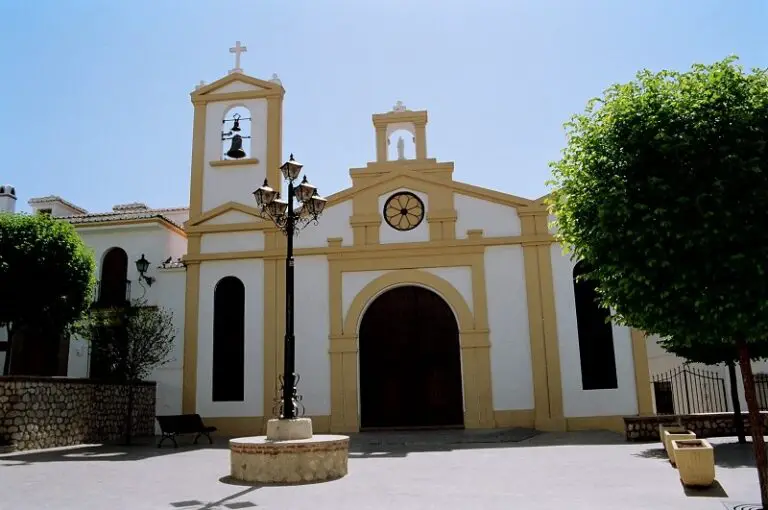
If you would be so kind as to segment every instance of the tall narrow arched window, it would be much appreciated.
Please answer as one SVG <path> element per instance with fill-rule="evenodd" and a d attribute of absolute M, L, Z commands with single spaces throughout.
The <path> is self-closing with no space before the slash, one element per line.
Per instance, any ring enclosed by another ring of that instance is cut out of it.
<path fill-rule="evenodd" d="M 590 271 L 583 262 L 578 262 L 573 270 L 574 292 L 583 390 L 608 389 L 618 388 L 612 328 L 612 323 L 608 320 L 611 312 L 606 308 L 599 305 L 595 282 L 587 279 L 579 278 Z"/>
<path fill-rule="evenodd" d="M 116 306 L 125 305 L 129 299 L 128 292 L 129 285 L 127 276 L 128 270 L 128 257 L 126 252 L 117 246 L 108 250 L 103 258 L 101 268 L 101 275 L 99 287 L 98 303 L 107 306 Z"/>
<path fill-rule="evenodd" d="M 217 284 L 214 290 L 213 319 L 212 395 L 212 400 L 217 402 L 230 401 L 244 401 L 245 355 L 245 287 L 241 280 L 232 276 L 228 276 L 221 279 Z"/>

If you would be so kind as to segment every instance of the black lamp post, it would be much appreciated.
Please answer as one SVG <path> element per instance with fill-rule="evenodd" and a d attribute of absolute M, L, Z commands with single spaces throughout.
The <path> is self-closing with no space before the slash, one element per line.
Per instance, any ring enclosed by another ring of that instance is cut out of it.
<path fill-rule="evenodd" d="M 318 194 L 316 187 L 307 182 L 306 175 L 299 185 L 294 185 L 302 170 L 302 165 L 295 161 L 292 153 L 289 160 L 279 167 L 288 185 L 287 200 L 282 200 L 279 193 L 270 187 L 266 179 L 261 187 L 253 192 L 254 198 L 264 217 L 270 219 L 287 236 L 287 249 L 285 274 L 286 296 L 284 351 L 284 367 L 281 391 L 282 407 L 281 419 L 292 419 L 296 417 L 297 394 L 295 364 L 294 307 L 294 272 L 293 237 L 308 223 L 317 221 L 324 209 L 327 201 Z"/>

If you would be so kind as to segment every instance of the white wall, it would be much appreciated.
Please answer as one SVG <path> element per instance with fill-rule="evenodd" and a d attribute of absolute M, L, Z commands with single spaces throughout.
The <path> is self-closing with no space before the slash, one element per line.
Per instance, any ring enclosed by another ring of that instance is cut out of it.
<path fill-rule="evenodd" d="M 93 250 L 96 262 L 96 279 L 101 280 L 101 266 L 105 253 L 113 247 L 119 247 L 126 251 L 128 258 L 128 278 L 131 282 L 131 298 L 136 299 L 144 295 L 149 304 L 156 304 L 157 286 L 148 286 L 143 281 L 139 284 L 139 276 L 135 263 L 143 254 L 150 263 L 147 273 L 147 277 L 157 277 L 158 266 L 169 257 L 176 259 L 186 254 L 186 241 L 185 237 L 155 223 L 148 223 L 143 225 L 129 225 L 81 228 L 77 230 L 84 242 Z"/>
<path fill-rule="evenodd" d="M 216 417 L 251 417 L 263 415 L 263 377 L 264 355 L 263 334 L 264 302 L 263 298 L 264 272 L 263 260 L 255 259 L 226 261 L 205 261 L 200 264 L 200 291 L 198 335 L 197 386 L 197 412 L 203 416 Z M 227 276 L 233 276 L 239 278 L 245 286 L 245 384 L 244 402 L 212 402 L 213 319 L 214 290 L 217 282 Z"/>
<path fill-rule="evenodd" d="M 237 232 L 215 233 L 203 234 L 201 238 L 201 253 L 219 253 L 249 251 L 259 251 L 264 249 L 264 234 L 260 232 L 245 231 L 247 232 Z"/>
<path fill-rule="evenodd" d="M 156 368 L 148 379 L 157 381 L 157 401 L 156 410 L 158 415 L 181 414 L 182 396 L 185 308 L 186 269 L 182 268 L 164 269 L 158 271 L 157 279 L 152 288 L 156 290 L 156 304 L 173 314 L 173 323 L 175 330 L 175 336 L 173 350 L 169 357 L 169 362 L 163 366 Z"/>
<path fill-rule="evenodd" d="M 342 245 L 349 246 L 353 244 L 353 230 L 350 224 L 350 218 L 353 213 L 353 204 L 351 199 L 326 208 L 320 217 L 317 226 L 313 223 L 308 224 L 299 234 L 296 238 L 294 246 L 298 248 L 313 247 L 323 247 L 328 245 L 327 238 L 342 238 Z"/>
<path fill-rule="evenodd" d="M 306 414 L 313 416 L 330 416 L 330 357 L 329 352 L 330 314 L 328 298 L 329 292 L 329 266 L 326 256 L 296 257 L 295 266 L 295 310 L 296 364 L 300 379 L 297 392 L 302 395 Z"/>
<path fill-rule="evenodd" d="M 203 183 L 203 201 L 202 208 L 204 212 L 229 201 L 233 201 L 251 205 L 253 201 L 252 192 L 263 183 L 266 172 L 267 150 L 267 99 L 253 99 L 249 100 L 207 103 L 206 120 Z M 244 107 L 250 111 L 250 138 L 242 141 L 248 158 L 257 158 L 259 164 L 211 167 L 209 162 L 222 160 L 222 144 L 228 144 L 232 142 L 221 140 L 221 134 L 224 126 L 222 122 L 231 109 L 237 107 Z M 279 183 L 271 183 L 272 187 L 277 187 Z"/>
<path fill-rule="evenodd" d="M 630 330 L 626 327 L 614 325 L 613 332 L 618 388 L 601 390 L 583 390 L 582 385 L 578 338 L 572 273 L 574 264 L 567 255 L 563 255 L 560 244 L 553 244 L 550 251 L 552 261 L 558 336 L 560 355 L 565 417 L 605 416 L 610 415 L 632 415 L 637 413 L 637 404 Z"/>
<path fill-rule="evenodd" d="M 382 214 L 382 221 L 380 228 L 379 239 L 381 244 L 396 243 L 421 242 L 429 241 L 430 237 L 429 226 L 426 217 L 429 211 L 429 206 L 427 194 L 411 189 L 403 188 L 391 191 L 378 197 L 378 208 L 379 214 Z M 407 191 L 413 193 L 421 199 L 424 205 L 424 220 L 415 228 L 408 231 L 398 231 L 387 224 L 383 216 L 383 208 L 388 198 L 397 193 Z"/>
<path fill-rule="evenodd" d="M 184 284 L 169 295 L 161 282 L 158 266 L 169 257 L 178 258 L 186 253 L 186 238 L 155 223 L 148 223 L 143 225 L 129 225 L 94 227 L 82 227 L 76 230 L 86 245 L 93 250 L 96 263 L 96 279 L 101 280 L 101 266 L 105 253 L 113 247 L 123 248 L 128 256 L 128 278 L 131 282 L 131 298 L 136 299 L 144 295 L 148 304 L 169 307 L 176 313 L 178 294 L 182 296 L 181 312 L 183 315 L 183 306 Z M 67 376 L 74 378 L 88 377 L 90 353 L 89 344 L 76 336 L 70 342 Z M 147 275 L 159 279 L 151 286 L 138 284 L 139 276 L 135 263 L 143 253 L 150 264 Z M 98 298 L 98 287 L 95 292 Z"/>
<path fill-rule="evenodd" d="M 457 193 L 454 193 L 454 206 L 457 212 L 456 231 L 456 239 L 467 239 L 467 230 L 476 229 L 482 229 L 485 237 L 517 236 L 521 234 L 521 224 L 515 208 Z"/>
<path fill-rule="evenodd" d="M 525 277 L 522 246 L 509 246 L 487 247 L 485 254 L 485 270 L 491 350 L 491 371 L 493 386 L 494 410 L 534 409 L 533 379 Z"/>

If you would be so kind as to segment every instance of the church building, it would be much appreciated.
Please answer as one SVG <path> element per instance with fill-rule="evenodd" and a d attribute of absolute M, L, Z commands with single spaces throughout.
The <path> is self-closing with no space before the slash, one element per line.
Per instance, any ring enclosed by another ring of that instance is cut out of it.
<path fill-rule="evenodd" d="M 327 205 L 317 223 L 311 222 L 295 238 L 295 325 L 298 389 L 304 415 L 312 418 L 315 432 L 348 432 L 388 428 L 466 427 L 471 428 L 534 427 L 541 430 L 623 429 L 622 416 L 653 413 L 645 335 L 638 331 L 605 322 L 607 311 L 596 307 L 594 287 L 575 279 L 580 269 L 554 240 L 544 198 L 530 199 L 453 180 L 454 165 L 428 153 L 428 113 L 397 103 L 391 110 L 371 116 L 375 152 L 371 161 L 350 169 L 351 186 L 327 195 Z M 267 419 L 276 416 L 282 366 L 285 305 L 286 236 L 256 205 L 252 192 L 264 182 L 284 194 L 286 186 L 279 169 L 293 148 L 282 147 L 284 87 L 278 78 L 260 79 L 244 74 L 238 63 L 227 75 L 190 93 L 194 110 L 189 207 L 153 209 L 139 203 L 116 206 L 113 211 L 93 214 L 56 196 L 29 200 L 34 210 L 68 219 L 96 253 L 99 285 L 95 303 L 112 303 L 141 296 L 172 311 L 179 332 L 172 362 L 154 372 L 158 387 L 158 414 L 197 413 L 225 434 L 246 435 L 262 434 Z M 87 343 L 71 341 L 67 376 L 84 377 L 90 373 Z M 147 273 L 138 273 L 134 263 L 142 257 L 152 263 Z"/>

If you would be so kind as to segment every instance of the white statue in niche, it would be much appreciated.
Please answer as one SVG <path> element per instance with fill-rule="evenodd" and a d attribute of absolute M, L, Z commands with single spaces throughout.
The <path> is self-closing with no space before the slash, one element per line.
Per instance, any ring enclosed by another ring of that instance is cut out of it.
<path fill-rule="evenodd" d="M 406 159 L 405 156 L 405 145 L 403 137 L 402 136 L 398 138 L 397 145 L 397 150 L 398 160 L 402 160 Z"/>

